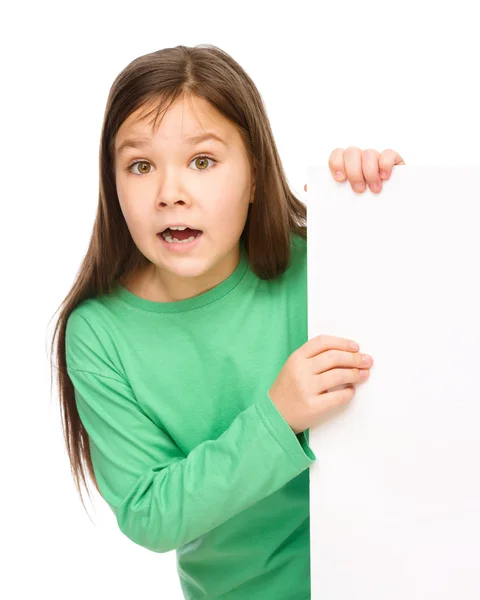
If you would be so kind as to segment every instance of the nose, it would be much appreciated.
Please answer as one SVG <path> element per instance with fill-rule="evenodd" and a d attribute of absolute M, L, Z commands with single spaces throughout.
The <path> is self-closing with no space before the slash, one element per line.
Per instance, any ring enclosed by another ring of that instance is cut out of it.
<path fill-rule="evenodd" d="M 165 169 L 163 176 L 161 176 L 156 202 L 157 207 L 171 206 L 176 204 L 183 205 L 188 204 L 186 197 L 186 193 L 182 185 L 181 178 L 178 172 L 174 169 Z"/>

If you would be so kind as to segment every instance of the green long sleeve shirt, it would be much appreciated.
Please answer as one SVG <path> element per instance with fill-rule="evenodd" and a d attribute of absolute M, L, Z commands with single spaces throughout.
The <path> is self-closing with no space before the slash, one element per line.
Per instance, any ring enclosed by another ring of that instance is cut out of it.
<path fill-rule="evenodd" d="M 101 494 L 113 511 L 121 531 L 135 543 L 159 553 L 176 550 L 178 575 L 186 599 L 306 600 L 310 598 L 309 466 L 317 459 L 308 444 L 308 431 L 295 435 L 267 394 L 289 355 L 307 341 L 307 269 L 306 240 L 291 233 L 292 258 L 288 270 L 275 280 L 263 281 L 252 272 L 243 244 L 239 266 L 226 280 L 201 295 L 176 302 L 156 302 L 143 299 L 117 283 L 114 293 L 83 301 L 69 316 L 66 332 L 67 371 L 75 389 L 78 412 L 89 437 L 93 467 Z"/>

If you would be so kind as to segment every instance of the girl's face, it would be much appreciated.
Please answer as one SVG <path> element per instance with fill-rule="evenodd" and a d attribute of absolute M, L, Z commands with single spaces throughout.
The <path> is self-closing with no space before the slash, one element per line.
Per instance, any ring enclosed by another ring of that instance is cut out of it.
<path fill-rule="evenodd" d="M 239 240 L 246 221 L 249 205 L 253 200 L 255 185 L 243 140 L 235 127 L 204 100 L 194 97 L 190 101 L 181 97 L 170 106 L 157 130 L 152 134 L 151 121 L 144 119 L 133 124 L 141 109 L 134 113 L 121 126 L 115 139 L 115 175 L 117 192 L 121 209 L 134 242 L 150 263 L 137 278 L 137 287 L 142 289 L 142 295 L 155 301 L 171 301 L 189 298 L 207 291 L 227 278 L 238 265 L 240 255 Z M 192 248 L 181 252 L 171 251 L 157 234 L 171 224 L 181 223 L 204 232 Z M 203 141 L 189 139 L 212 132 L 224 142 L 212 139 Z M 136 147 L 124 146 L 126 140 L 135 141 Z M 201 113 L 201 124 L 197 117 Z"/>

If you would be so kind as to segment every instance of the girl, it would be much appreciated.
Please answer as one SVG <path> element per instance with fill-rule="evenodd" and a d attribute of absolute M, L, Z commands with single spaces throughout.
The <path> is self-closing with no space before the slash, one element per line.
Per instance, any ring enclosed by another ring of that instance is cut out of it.
<path fill-rule="evenodd" d="M 259 92 L 247 74 L 229 55 L 212 45 L 167 48 L 135 59 L 114 81 L 107 104 L 101 137 L 99 203 L 91 241 L 73 288 L 65 299 L 55 330 L 62 423 L 73 475 L 81 498 L 80 478 L 87 489 L 86 473 L 113 511 L 121 531 L 136 543 L 157 553 L 176 550 L 179 578 L 186 599 L 208 598 L 298 600 L 310 598 L 309 512 L 309 469 L 316 458 L 308 444 L 308 429 L 327 409 L 349 401 L 368 366 L 348 339 L 322 336 L 307 341 L 306 208 L 289 189 Z M 329 168 L 342 171 L 352 184 L 380 182 L 379 167 L 389 172 L 403 161 L 394 151 L 361 153 L 355 148 L 333 152 Z M 349 384 L 343 390 L 327 391 L 338 384 Z"/>

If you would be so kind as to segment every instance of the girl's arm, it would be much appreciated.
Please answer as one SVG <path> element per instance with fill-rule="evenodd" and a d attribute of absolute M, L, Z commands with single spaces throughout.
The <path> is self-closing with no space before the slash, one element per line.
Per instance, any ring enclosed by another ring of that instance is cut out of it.
<path fill-rule="evenodd" d="M 302 434 L 296 437 L 265 392 L 260 392 L 250 407 L 239 414 L 218 439 L 204 441 L 185 456 L 174 442 L 168 432 L 152 421 L 139 405 L 129 384 L 113 366 L 111 361 L 85 319 L 73 312 L 68 321 L 66 340 L 68 372 L 74 386 L 78 412 L 89 436 L 92 461 L 98 485 L 102 495 L 115 514 L 120 530 L 135 543 L 157 552 L 167 552 L 178 548 L 204 534 L 277 490 L 310 466 L 316 458 Z"/>

